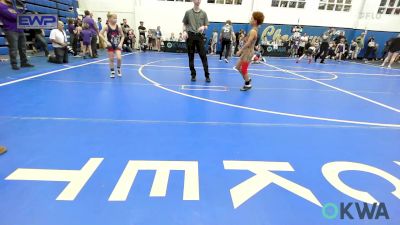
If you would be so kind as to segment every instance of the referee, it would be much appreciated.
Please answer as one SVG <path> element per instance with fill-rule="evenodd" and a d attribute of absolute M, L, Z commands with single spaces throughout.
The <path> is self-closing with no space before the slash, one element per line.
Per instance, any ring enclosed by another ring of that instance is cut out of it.
<path fill-rule="evenodd" d="M 202 61 L 203 66 L 206 80 L 207 83 L 211 82 L 208 67 L 208 63 L 205 48 L 205 36 L 204 32 L 208 27 L 209 21 L 206 12 L 200 9 L 201 0 L 193 0 L 194 7 L 186 12 L 182 22 L 183 22 L 183 38 L 186 39 L 189 61 L 189 65 L 191 73 L 191 81 L 194 82 L 196 81 L 196 72 L 194 64 L 194 57 L 196 48 L 198 52 Z"/>

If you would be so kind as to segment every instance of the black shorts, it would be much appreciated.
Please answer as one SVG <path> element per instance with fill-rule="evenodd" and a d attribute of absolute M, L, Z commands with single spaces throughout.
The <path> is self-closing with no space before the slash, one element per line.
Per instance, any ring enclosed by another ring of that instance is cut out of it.
<path fill-rule="evenodd" d="M 301 45 L 298 49 L 297 54 L 300 56 L 304 54 L 305 47 L 301 47 Z"/>

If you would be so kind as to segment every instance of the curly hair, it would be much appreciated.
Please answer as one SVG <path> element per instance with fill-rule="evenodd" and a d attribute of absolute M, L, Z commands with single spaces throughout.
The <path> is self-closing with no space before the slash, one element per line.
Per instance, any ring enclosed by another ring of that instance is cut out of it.
<path fill-rule="evenodd" d="M 257 25 L 261 25 L 264 21 L 264 17 L 265 18 L 263 13 L 258 11 L 254 12 L 253 12 L 252 16 L 253 18 L 257 23 Z"/>

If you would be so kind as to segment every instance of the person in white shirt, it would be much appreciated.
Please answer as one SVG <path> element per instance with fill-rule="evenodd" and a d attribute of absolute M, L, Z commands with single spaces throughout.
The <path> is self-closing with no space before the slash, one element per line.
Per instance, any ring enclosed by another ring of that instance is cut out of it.
<path fill-rule="evenodd" d="M 62 64 L 63 63 L 68 63 L 68 52 L 67 45 L 68 47 L 66 33 L 64 29 L 64 25 L 62 21 L 60 21 L 59 20 L 57 29 L 53 29 L 50 34 L 49 38 L 52 43 L 52 45 L 54 49 L 54 54 L 56 55 L 49 56 L 49 62 L 54 63 Z"/>

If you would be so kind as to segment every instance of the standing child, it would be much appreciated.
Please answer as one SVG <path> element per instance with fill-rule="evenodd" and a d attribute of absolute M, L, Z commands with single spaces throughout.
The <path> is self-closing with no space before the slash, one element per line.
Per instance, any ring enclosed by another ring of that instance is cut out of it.
<path fill-rule="evenodd" d="M 156 32 L 156 43 L 157 51 L 160 52 L 161 50 L 162 34 L 160 26 L 158 26 Z"/>
<path fill-rule="evenodd" d="M 77 39 L 73 41 L 77 43 L 72 43 L 76 45 L 76 50 L 74 56 L 75 57 L 81 57 L 81 54 L 78 55 L 78 52 L 82 52 L 82 44 L 83 46 L 81 34 L 82 30 L 82 22 L 78 20 L 76 22 L 74 33 L 76 38 Z"/>
<path fill-rule="evenodd" d="M 262 12 L 253 12 L 252 17 L 250 21 L 250 26 L 251 24 L 252 28 L 245 40 L 245 43 L 242 49 L 241 49 L 237 52 L 237 56 L 240 56 L 240 60 L 238 62 L 236 66 L 236 68 L 240 73 L 245 81 L 244 85 L 240 90 L 242 91 L 246 91 L 252 89 L 251 80 L 248 74 L 248 68 L 252 58 L 254 54 L 254 50 L 258 37 L 258 27 L 262 24 L 264 20 L 264 16 Z"/>
<path fill-rule="evenodd" d="M 341 42 L 337 45 L 335 53 L 336 52 L 337 52 L 336 59 L 337 57 L 338 61 L 341 61 L 342 59 L 343 54 L 344 54 L 346 49 L 345 46 L 345 39 L 342 38 L 340 41 Z"/>
<path fill-rule="evenodd" d="M 152 51 L 154 46 L 154 42 L 153 41 L 154 39 L 153 34 L 151 30 L 149 30 L 148 33 L 148 47 L 150 51 Z"/>
<path fill-rule="evenodd" d="M 122 28 L 117 25 L 117 15 L 114 13 L 108 13 L 107 16 L 108 20 L 108 24 L 103 29 L 100 34 L 100 37 L 107 42 L 107 45 L 109 60 L 110 69 L 111 73 L 110 78 L 115 78 L 114 61 L 114 54 L 116 54 L 117 60 L 117 74 L 120 78 L 122 76 L 121 67 L 122 60 L 121 57 L 121 53 L 123 45 L 124 39 L 124 34 Z"/>
<path fill-rule="evenodd" d="M 92 36 L 93 35 L 90 29 L 89 30 L 89 25 L 86 23 L 83 24 L 83 29 L 80 34 L 81 36 L 81 40 L 82 40 L 81 44 L 82 48 L 82 55 L 85 60 L 88 53 L 90 57 L 94 56 L 92 54 L 91 44 Z"/>

